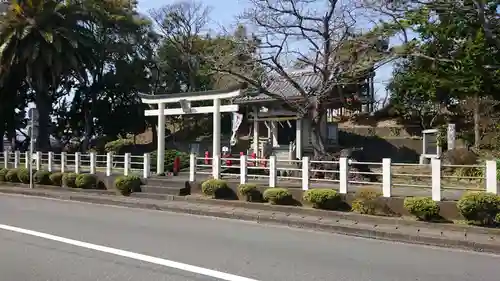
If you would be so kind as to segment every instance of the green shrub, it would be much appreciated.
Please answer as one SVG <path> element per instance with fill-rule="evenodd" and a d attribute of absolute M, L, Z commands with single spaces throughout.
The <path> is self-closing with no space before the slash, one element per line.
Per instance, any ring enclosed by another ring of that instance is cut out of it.
<path fill-rule="evenodd" d="M 379 210 L 383 209 L 383 203 L 381 203 L 379 199 L 383 194 L 377 189 L 372 187 L 364 187 L 358 189 L 355 194 L 355 197 L 351 205 L 352 211 L 357 213 L 364 214 L 375 215 Z"/>
<path fill-rule="evenodd" d="M 56 186 L 62 186 L 62 183 L 63 173 L 57 172 L 50 174 L 49 178 L 50 180 L 50 184 Z"/>
<path fill-rule="evenodd" d="M 500 211 L 500 196 L 491 193 L 479 192 L 469 192 L 464 194 L 461 199 L 457 203 L 457 207 L 460 213 L 466 220 L 484 225 L 490 225 L 494 223 L 495 217 Z"/>
<path fill-rule="evenodd" d="M 293 197 L 291 193 L 288 189 L 284 188 L 269 188 L 264 191 L 263 195 L 263 199 L 268 202 L 274 205 L 289 205 L 294 201 Z"/>
<path fill-rule="evenodd" d="M 19 168 L 17 171 L 17 176 L 20 182 L 25 184 L 29 184 L 30 182 L 30 174 L 28 169 L 24 168 Z"/>
<path fill-rule="evenodd" d="M 226 181 L 222 180 L 212 179 L 210 179 L 203 182 L 201 187 L 202 191 L 202 193 L 214 199 L 228 199 L 234 196 L 234 192 L 231 190 Z"/>
<path fill-rule="evenodd" d="M 9 170 L 5 168 L 1 168 L 3 169 L 0 169 L 0 182 L 5 182 L 6 180 L 6 175 L 8 171 Z"/>
<path fill-rule="evenodd" d="M 165 171 L 173 171 L 174 161 L 177 156 L 181 157 L 180 158 L 180 169 L 188 168 L 189 166 L 189 154 L 187 153 L 176 150 L 166 150 L 164 156 L 164 163 Z M 153 152 L 151 155 L 151 159 L 152 167 L 155 168 L 157 163 L 157 152 Z"/>
<path fill-rule="evenodd" d="M 500 213 L 497 213 L 495 217 L 495 222 L 498 224 L 500 224 Z"/>
<path fill-rule="evenodd" d="M 313 208 L 329 210 L 334 210 L 339 209 L 342 202 L 341 197 L 335 190 L 329 189 L 310 189 L 305 192 L 303 196 L 303 200 L 312 204 Z"/>
<path fill-rule="evenodd" d="M 439 217 L 439 213 L 440 209 L 439 205 L 429 197 L 407 197 L 404 201 L 404 207 L 408 212 L 416 217 L 421 220 L 428 221 Z"/>
<path fill-rule="evenodd" d="M 97 187 L 98 180 L 96 176 L 91 174 L 78 174 L 75 180 L 75 185 L 77 188 L 86 189 L 96 189 Z"/>
<path fill-rule="evenodd" d="M 35 184 L 46 185 L 50 185 L 51 183 L 50 177 L 51 173 L 49 171 L 41 170 L 34 173 L 33 180 Z"/>
<path fill-rule="evenodd" d="M 140 181 L 137 181 L 137 178 L 133 176 L 121 176 L 116 178 L 114 183 L 116 188 L 120 193 L 121 194 L 125 196 L 129 196 L 134 190 L 140 189 Z"/>
<path fill-rule="evenodd" d="M 142 181 L 140 177 L 137 175 L 128 175 L 128 178 L 132 181 L 134 181 L 134 190 L 133 188 L 132 192 L 141 192 L 141 190 L 140 186 L 142 185 Z"/>
<path fill-rule="evenodd" d="M 111 141 L 105 144 L 105 151 L 107 152 L 111 152 L 117 154 L 122 154 L 126 153 L 129 147 L 134 145 L 134 144 L 133 140 L 129 139 L 116 139 L 118 140 Z"/>
<path fill-rule="evenodd" d="M 64 173 L 62 177 L 62 183 L 64 187 L 74 188 L 78 187 L 76 185 L 76 181 L 78 174 L 69 172 L 70 173 Z"/>
<path fill-rule="evenodd" d="M 248 184 L 241 184 L 238 186 L 238 190 L 241 196 L 245 197 L 246 201 L 249 202 L 262 202 L 263 198 L 262 197 L 262 193 L 260 192 L 255 184 L 250 184 L 246 183 Z"/>
<path fill-rule="evenodd" d="M 5 176 L 6 181 L 15 183 L 19 182 L 19 179 L 17 173 L 17 169 L 11 169 L 9 170 L 8 170 Z"/>

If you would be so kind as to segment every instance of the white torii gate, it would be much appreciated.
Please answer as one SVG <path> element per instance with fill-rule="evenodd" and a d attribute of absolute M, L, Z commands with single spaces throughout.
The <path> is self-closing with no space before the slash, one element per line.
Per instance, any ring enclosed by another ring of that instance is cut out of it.
<path fill-rule="evenodd" d="M 185 93 L 154 95 L 140 95 L 142 102 L 146 104 L 158 104 L 158 109 L 145 110 L 145 116 L 158 116 L 157 149 L 157 173 L 161 174 L 165 172 L 164 162 L 165 140 L 165 116 L 170 115 L 204 114 L 213 113 L 213 156 L 215 160 L 220 158 L 221 143 L 220 139 L 221 133 L 221 112 L 238 112 L 239 106 L 234 104 L 228 105 L 221 105 L 221 99 L 228 99 L 240 96 L 241 91 L 240 87 L 231 89 Z M 209 106 L 191 107 L 191 101 L 205 101 L 208 100 L 213 100 L 213 105 Z M 220 177 L 220 165 L 216 165 L 216 161 L 212 161 L 213 169 L 212 167 L 213 177 L 217 179 Z M 165 108 L 166 103 L 180 103 L 180 108 Z"/>

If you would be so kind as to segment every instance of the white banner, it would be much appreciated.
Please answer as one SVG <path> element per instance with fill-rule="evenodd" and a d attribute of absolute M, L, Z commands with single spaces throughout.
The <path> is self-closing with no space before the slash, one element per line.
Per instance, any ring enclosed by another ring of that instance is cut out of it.
<path fill-rule="evenodd" d="M 231 146 L 234 146 L 237 142 L 236 134 L 239 128 L 242 123 L 243 119 L 243 114 L 233 112 L 232 125 L 232 134 L 230 142 Z"/>

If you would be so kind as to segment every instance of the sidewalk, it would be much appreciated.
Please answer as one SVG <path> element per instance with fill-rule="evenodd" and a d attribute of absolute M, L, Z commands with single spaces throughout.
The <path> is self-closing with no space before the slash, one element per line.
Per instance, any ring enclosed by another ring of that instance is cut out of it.
<path fill-rule="evenodd" d="M 14 187 L 0 186 L 0 194 L 16 194 L 100 204 L 146 209 L 243 220 L 282 225 L 368 238 L 387 240 L 402 242 L 455 248 L 500 254 L 500 229 L 493 229 L 456 225 L 418 222 L 400 219 L 334 212 L 292 207 L 276 206 L 261 204 L 203 199 L 190 197 L 170 196 L 168 200 L 127 197 L 112 195 L 108 193 L 98 194 L 81 191 L 77 192 L 61 190 L 29 189 L 22 187 Z"/>

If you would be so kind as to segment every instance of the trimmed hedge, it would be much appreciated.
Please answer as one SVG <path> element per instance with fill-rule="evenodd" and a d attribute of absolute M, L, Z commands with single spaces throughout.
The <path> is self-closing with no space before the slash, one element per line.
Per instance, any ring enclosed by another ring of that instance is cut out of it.
<path fill-rule="evenodd" d="M 62 183 L 64 187 L 74 188 L 78 187 L 76 185 L 76 180 L 78 176 L 78 174 L 69 172 L 70 173 L 64 173 L 62 177 Z"/>
<path fill-rule="evenodd" d="M 134 144 L 133 140 L 129 139 L 116 139 L 118 140 L 111 141 L 107 143 L 106 143 L 104 148 L 106 152 L 111 152 L 117 154 L 122 154 L 126 152 L 127 148 L 133 145 L 135 145 Z"/>
<path fill-rule="evenodd" d="M 59 172 L 55 172 L 55 173 L 50 174 L 49 178 L 51 183 L 51 185 L 58 186 L 62 186 L 62 183 L 63 173 Z"/>
<path fill-rule="evenodd" d="M 140 178 L 138 182 L 137 178 L 139 177 L 130 175 L 128 176 L 121 176 L 116 178 L 114 183 L 115 187 L 121 195 L 128 196 L 135 190 L 141 189 L 140 188 Z"/>
<path fill-rule="evenodd" d="M 17 175 L 19 182 L 26 184 L 29 184 L 30 182 L 30 173 L 28 169 L 24 168 L 19 168 L 17 171 Z"/>
<path fill-rule="evenodd" d="M 202 193 L 214 199 L 228 199 L 234 196 L 234 192 L 231 190 L 226 181 L 222 180 L 214 179 L 210 179 L 205 181 L 201 184 Z"/>
<path fill-rule="evenodd" d="M 178 156 L 180 157 L 180 169 L 188 168 L 189 166 L 189 154 L 187 153 L 172 149 L 165 151 L 164 158 L 165 171 L 173 172 L 173 166 L 175 158 Z M 156 168 L 157 160 L 157 152 L 153 152 L 152 154 L 151 152 L 151 162 L 152 168 Z"/>
<path fill-rule="evenodd" d="M 19 181 L 18 175 L 17 172 L 18 172 L 17 169 L 11 169 L 9 170 L 8 170 L 5 176 L 6 181 L 14 183 L 18 183 Z"/>
<path fill-rule="evenodd" d="M 382 204 L 378 201 L 382 194 L 378 189 L 371 187 L 364 187 L 360 188 L 356 191 L 354 200 L 352 202 L 351 207 L 352 211 L 360 214 L 364 214 L 375 215 L 379 210 L 383 208 Z"/>
<path fill-rule="evenodd" d="M 9 170 L 5 168 L 1 168 L 3 169 L 0 169 L 0 182 L 4 182 L 8 180 L 6 180 L 6 175 L 8 171 Z"/>
<path fill-rule="evenodd" d="M 312 204 L 313 208 L 329 210 L 335 210 L 339 209 L 342 202 L 341 197 L 335 190 L 329 189 L 310 189 L 305 192 L 303 196 L 303 200 L 307 202 Z"/>
<path fill-rule="evenodd" d="M 34 173 L 33 180 L 35 184 L 46 185 L 48 185 L 52 184 L 51 180 L 50 178 L 51 174 L 49 171 L 41 170 Z"/>
<path fill-rule="evenodd" d="M 429 197 L 408 197 L 404 199 L 404 206 L 407 211 L 411 214 L 418 218 L 419 220 L 430 221 L 439 217 L 440 208 L 438 204 Z"/>
<path fill-rule="evenodd" d="M 96 176 L 91 174 L 78 174 L 75 180 L 75 185 L 77 188 L 86 189 L 95 189 L 97 188 L 98 180 Z"/>
<path fill-rule="evenodd" d="M 457 207 L 460 213 L 467 221 L 481 224 L 482 225 L 491 225 L 495 223 L 496 217 L 500 212 L 500 196 L 491 193 L 481 192 L 469 192 L 464 194 L 461 199 L 457 203 Z"/>
<path fill-rule="evenodd" d="M 269 188 L 264 191 L 263 195 L 263 199 L 267 202 L 268 202 L 274 205 L 289 205 L 294 201 L 293 197 L 291 193 L 288 189 L 284 188 Z"/>
<path fill-rule="evenodd" d="M 251 184 L 247 183 L 248 184 L 241 184 L 238 186 L 238 190 L 241 196 L 245 198 L 247 202 L 262 202 L 263 200 L 263 196 L 261 192 L 260 192 L 255 184 Z"/>

